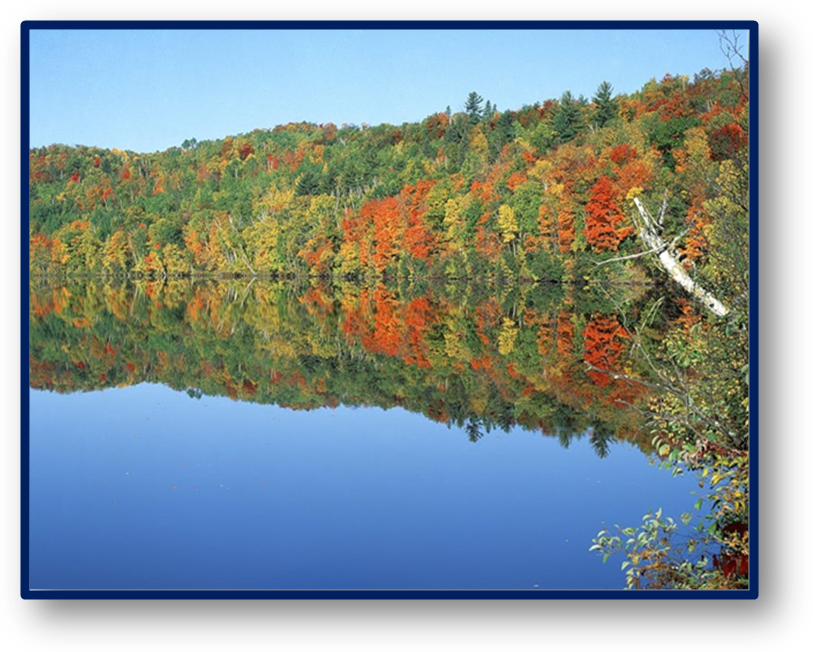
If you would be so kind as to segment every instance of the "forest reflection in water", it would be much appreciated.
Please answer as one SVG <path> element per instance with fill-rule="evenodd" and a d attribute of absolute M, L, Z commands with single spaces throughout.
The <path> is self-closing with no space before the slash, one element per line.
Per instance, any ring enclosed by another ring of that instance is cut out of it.
<path fill-rule="evenodd" d="M 594 370 L 622 365 L 629 340 L 621 318 L 601 298 L 566 286 L 460 287 L 301 287 L 267 281 L 84 283 L 31 286 L 30 307 L 30 587 L 74 589 L 615 589 L 624 587 L 623 571 L 588 551 L 592 536 L 607 523 L 636 521 L 648 509 L 688 510 L 695 481 L 657 469 L 637 411 L 626 406 L 644 398 L 640 387 Z"/>
<path fill-rule="evenodd" d="M 389 407 L 399 406 L 435 421 L 464 428 L 471 441 L 517 425 L 558 437 L 565 446 L 573 437 L 588 436 L 598 455 L 606 455 L 612 440 L 629 440 L 648 450 L 647 438 L 639 436 L 639 414 L 627 408 L 642 396 L 643 387 L 596 369 L 611 371 L 622 366 L 630 338 L 614 305 L 602 296 L 559 285 L 514 285 L 507 287 L 425 286 L 420 289 L 346 284 L 333 288 L 258 281 L 208 282 L 183 280 L 127 283 L 86 283 L 52 286 L 32 286 L 30 298 L 30 387 L 68 392 L 153 382 L 188 392 L 191 397 L 224 395 L 234 399 L 304 409 L 336 405 Z"/>

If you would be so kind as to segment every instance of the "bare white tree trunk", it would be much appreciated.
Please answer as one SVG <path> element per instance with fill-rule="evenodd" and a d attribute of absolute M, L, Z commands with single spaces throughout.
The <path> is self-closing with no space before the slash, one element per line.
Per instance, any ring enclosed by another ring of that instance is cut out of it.
<path fill-rule="evenodd" d="M 721 317 L 727 315 L 728 309 L 716 298 L 692 279 L 678 260 L 678 256 L 674 248 L 675 241 L 668 243 L 664 241 L 660 234 L 666 209 L 666 201 L 665 197 L 657 222 L 638 198 L 634 198 L 634 203 L 641 217 L 641 222 L 633 218 L 641 239 L 650 252 L 656 254 L 664 270 L 668 273 L 670 277 L 682 286 L 684 290 L 695 297 L 714 314 Z"/>

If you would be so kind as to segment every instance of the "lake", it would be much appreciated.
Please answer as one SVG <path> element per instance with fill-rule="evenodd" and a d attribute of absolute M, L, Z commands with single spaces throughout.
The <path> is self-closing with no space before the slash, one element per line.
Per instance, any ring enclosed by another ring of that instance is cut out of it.
<path fill-rule="evenodd" d="M 648 400 L 643 388 L 605 372 L 623 368 L 630 339 L 617 303 L 601 295 L 564 286 L 407 285 L 301 284 L 239 279 L 228 281 L 109 282 L 32 285 L 30 296 L 30 588 L 82 590 L 549 590 L 625 588 L 619 559 L 603 560 L 589 549 L 598 531 L 614 524 L 637 525 L 647 511 L 660 509 L 676 518 L 693 506 L 697 481 L 661 469 L 635 403 Z"/>

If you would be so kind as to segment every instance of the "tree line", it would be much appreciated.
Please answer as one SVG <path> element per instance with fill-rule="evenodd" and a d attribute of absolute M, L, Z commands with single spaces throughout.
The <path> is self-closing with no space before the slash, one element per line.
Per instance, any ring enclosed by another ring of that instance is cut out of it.
<path fill-rule="evenodd" d="M 590 100 L 565 92 L 561 97 L 503 112 L 473 92 L 461 112 L 442 111 L 413 124 L 368 126 L 294 123 L 211 141 L 187 140 L 179 147 L 151 154 L 83 146 L 54 145 L 30 150 L 30 270 L 32 275 L 183 276 L 220 274 L 375 279 L 400 277 L 501 278 L 557 281 L 581 278 L 595 271 L 596 262 L 639 252 L 632 217 L 635 197 L 656 202 L 668 191 L 666 239 L 680 236 L 680 260 L 714 280 L 717 271 L 707 252 L 732 233 L 716 233 L 715 215 L 747 179 L 748 99 L 741 89 L 747 70 L 664 77 L 629 95 L 614 94 L 610 83 L 602 83 Z M 733 226 L 747 231 L 747 215 Z"/>

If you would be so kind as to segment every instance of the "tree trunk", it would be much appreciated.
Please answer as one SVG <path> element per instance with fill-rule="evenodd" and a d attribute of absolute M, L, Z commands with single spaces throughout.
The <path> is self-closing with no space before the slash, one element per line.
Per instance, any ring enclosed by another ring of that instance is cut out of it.
<path fill-rule="evenodd" d="M 657 255 L 661 265 L 671 278 L 681 285 L 685 291 L 695 297 L 714 314 L 720 317 L 726 316 L 729 311 L 720 301 L 693 280 L 679 261 L 678 256 L 672 245 L 664 241 L 660 234 L 660 229 L 665 211 L 665 203 L 657 222 L 653 219 L 651 215 L 638 198 L 634 198 L 634 203 L 641 217 L 642 223 L 635 220 L 639 235 L 648 250 Z"/>

